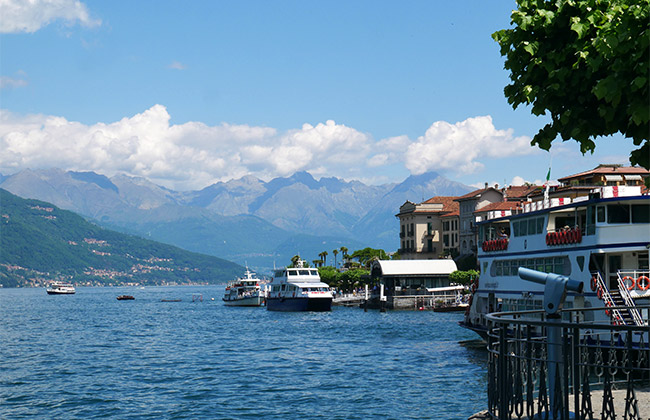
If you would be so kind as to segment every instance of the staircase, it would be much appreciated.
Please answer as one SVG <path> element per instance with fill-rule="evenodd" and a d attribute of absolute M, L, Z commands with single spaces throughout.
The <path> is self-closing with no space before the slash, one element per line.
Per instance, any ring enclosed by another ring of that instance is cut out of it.
<path fill-rule="evenodd" d="M 619 290 L 610 290 L 609 292 L 615 307 L 620 307 L 627 306 Z M 635 325 L 635 322 L 631 314 L 629 309 L 618 309 L 621 317 L 625 324 L 626 325 Z"/>

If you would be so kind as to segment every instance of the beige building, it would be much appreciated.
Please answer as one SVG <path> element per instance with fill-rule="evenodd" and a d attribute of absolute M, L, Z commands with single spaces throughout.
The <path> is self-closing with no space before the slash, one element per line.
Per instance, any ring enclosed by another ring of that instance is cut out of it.
<path fill-rule="evenodd" d="M 457 197 L 435 197 L 418 204 L 408 201 L 401 206 L 399 212 L 396 216 L 400 222 L 400 254 L 402 259 L 436 259 L 443 255 L 446 249 L 452 247 L 452 245 L 445 246 L 443 227 L 443 216 L 458 211 L 458 204 L 453 200 Z M 452 243 L 449 235 L 453 233 L 449 228 L 446 232 L 448 243 Z M 447 228 L 451 227 L 450 223 Z"/>
<path fill-rule="evenodd" d="M 475 212 L 480 209 L 490 204 L 503 201 L 503 192 L 496 188 L 490 187 L 486 184 L 485 188 L 473 191 L 463 196 L 454 199 L 459 205 L 459 233 L 460 255 L 477 254 L 477 232 L 475 222 Z"/>

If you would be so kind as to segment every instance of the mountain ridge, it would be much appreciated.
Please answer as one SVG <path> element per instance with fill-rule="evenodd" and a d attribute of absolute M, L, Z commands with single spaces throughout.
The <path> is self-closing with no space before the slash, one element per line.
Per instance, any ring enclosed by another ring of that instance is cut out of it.
<path fill-rule="evenodd" d="M 45 170 L 26 170 L 0 179 L 0 186 L 21 197 L 39 199 L 78 213 L 112 229 L 122 230 L 194 251 L 204 249 L 208 253 L 243 264 L 253 258 L 257 268 L 268 268 L 276 261 L 287 259 L 299 252 L 312 252 L 316 255 L 324 250 L 327 243 L 341 242 L 350 249 L 368 246 L 393 251 L 399 247 L 397 222 L 394 216 L 406 200 L 418 202 L 436 195 L 461 195 L 473 189 L 432 172 L 409 177 L 402 182 L 372 186 L 356 181 L 347 181 L 334 177 L 326 177 L 316 180 L 309 172 L 303 171 L 284 178 L 276 178 L 267 182 L 249 175 L 241 178 L 213 184 L 200 190 L 179 192 L 159 186 L 144 178 L 116 175 L 110 178 L 93 172 L 78 172 L 49 169 Z M 290 252 L 282 244 L 290 243 L 297 234 L 301 237 L 300 243 L 307 249 Z M 309 259 L 315 255 L 304 255 Z"/>

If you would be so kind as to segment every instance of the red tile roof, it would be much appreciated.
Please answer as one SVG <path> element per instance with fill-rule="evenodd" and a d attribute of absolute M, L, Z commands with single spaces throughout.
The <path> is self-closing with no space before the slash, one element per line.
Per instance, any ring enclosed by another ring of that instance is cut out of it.
<path fill-rule="evenodd" d="M 521 186 L 512 186 L 508 187 L 505 191 L 506 198 L 509 200 L 526 198 L 532 193 L 539 189 L 543 188 L 542 186 L 532 185 L 525 185 Z"/>
<path fill-rule="evenodd" d="M 558 179 L 559 182 L 564 182 L 571 179 L 578 178 L 590 175 L 599 174 L 614 174 L 623 175 L 627 174 L 650 175 L 650 171 L 644 168 L 640 167 L 625 167 L 618 165 L 599 165 L 599 166 L 591 170 L 572 175 Z"/>
<path fill-rule="evenodd" d="M 421 204 L 443 204 L 442 212 L 448 212 L 459 211 L 459 202 L 454 201 L 458 197 L 450 196 L 438 196 L 428 199 Z"/>
<path fill-rule="evenodd" d="M 519 202 L 509 201 L 503 202 L 497 202 L 489 204 L 473 212 L 476 213 L 481 213 L 490 211 L 503 210 L 512 210 L 518 207 L 521 207 Z"/>

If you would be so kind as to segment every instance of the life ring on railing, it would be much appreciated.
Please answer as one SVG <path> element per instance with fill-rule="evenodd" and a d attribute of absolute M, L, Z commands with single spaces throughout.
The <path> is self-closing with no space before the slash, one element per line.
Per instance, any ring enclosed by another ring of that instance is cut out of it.
<path fill-rule="evenodd" d="M 602 299 L 603 294 L 603 290 L 602 287 L 599 286 L 597 292 L 597 297 L 600 299 Z"/>
<path fill-rule="evenodd" d="M 636 279 L 636 286 L 639 290 L 644 291 L 648 290 L 650 287 L 650 279 L 646 276 L 641 276 Z M 646 285 L 642 285 L 643 282 Z"/>
<path fill-rule="evenodd" d="M 582 234 L 580 228 L 576 229 L 576 243 L 580 243 L 582 238 Z"/>
<path fill-rule="evenodd" d="M 568 233 L 568 243 L 575 243 L 575 230 L 570 230 Z"/>
<path fill-rule="evenodd" d="M 605 310 L 605 314 L 608 316 L 610 316 L 611 312 L 610 309 L 606 309 Z M 607 301 L 605 305 L 607 307 L 605 308 L 610 308 L 611 306 L 611 302 L 609 301 Z"/>
<path fill-rule="evenodd" d="M 551 244 L 551 240 L 550 242 L 551 236 L 551 232 L 548 232 L 546 235 L 546 244 L 549 245 Z"/>
<path fill-rule="evenodd" d="M 629 290 L 633 290 L 635 288 L 636 284 L 636 282 L 634 278 L 630 276 L 625 276 L 624 278 L 623 276 L 622 282 L 625 284 L 628 279 L 629 281 L 630 279 L 631 283 L 628 287 L 626 284 L 626 288 Z"/>
<path fill-rule="evenodd" d="M 591 289 L 592 291 L 596 291 L 597 287 L 597 278 L 594 274 L 591 279 Z"/>

